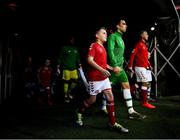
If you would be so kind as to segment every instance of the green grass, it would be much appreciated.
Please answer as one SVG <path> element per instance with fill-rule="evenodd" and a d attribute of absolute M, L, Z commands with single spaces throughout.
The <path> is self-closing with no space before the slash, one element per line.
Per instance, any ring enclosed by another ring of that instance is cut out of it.
<path fill-rule="evenodd" d="M 180 96 L 161 97 L 157 102 L 153 103 L 156 107 L 154 110 L 148 109 L 141 106 L 139 101 L 134 101 L 134 109 L 139 112 L 147 115 L 146 119 L 141 121 L 133 120 L 129 120 L 127 117 L 127 109 L 123 100 L 120 96 L 115 96 L 115 107 L 116 111 L 117 121 L 130 130 L 128 134 L 123 134 L 109 130 L 106 126 L 107 122 L 107 116 L 99 113 L 98 104 L 95 104 L 85 112 L 84 117 L 84 124 L 85 124 L 82 128 L 75 125 L 74 108 L 75 110 L 76 103 L 66 104 L 57 104 L 51 108 L 45 107 L 37 108 L 37 107 L 24 104 L 10 104 L 2 105 L 0 109 L 1 113 L 0 118 L 0 138 L 26 138 L 30 138 L 41 139 L 48 138 L 71 139 L 142 139 L 176 139 L 180 138 Z"/>

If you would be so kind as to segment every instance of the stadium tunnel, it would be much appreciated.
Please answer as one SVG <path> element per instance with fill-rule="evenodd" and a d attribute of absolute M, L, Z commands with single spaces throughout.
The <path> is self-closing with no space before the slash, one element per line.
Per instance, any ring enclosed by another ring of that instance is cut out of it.
<path fill-rule="evenodd" d="M 109 1 L 104 1 L 100 0 L 96 1 L 92 0 L 80 2 L 68 0 L 63 2 L 57 2 L 48 0 L 39 2 L 35 1 L 15 1 L 9 1 L 1 0 L 0 5 L 1 10 L 0 13 L 1 20 L 0 27 L 1 31 L 0 36 L 0 104 L 10 97 L 15 97 L 20 95 L 22 91 L 24 63 L 26 57 L 31 54 L 35 58 L 37 63 L 40 63 L 41 59 L 46 56 L 56 57 L 60 47 L 64 42 L 65 36 L 71 32 L 75 33 L 80 47 L 88 47 L 90 42 L 93 30 L 97 26 L 104 26 L 111 30 L 115 18 L 125 17 L 128 25 L 128 30 L 125 35 L 126 53 L 125 57 L 128 61 L 128 55 L 132 48 L 136 38 L 135 37 L 140 29 L 145 29 L 149 31 L 151 44 L 150 51 L 154 54 L 153 61 L 155 66 L 154 75 L 156 81 L 155 86 L 158 96 L 176 95 L 180 95 L 180 88 L 177 83 L 180 83 L 180 62 L 179 64 L 180 56 L 180 29 L 179 12 L 180 0 L 136 0 L 132 1 L 128 0 L 119 1 L 115 0 Z M 154 31 L 149 30 L 152 26 L 156 27 Z"/>

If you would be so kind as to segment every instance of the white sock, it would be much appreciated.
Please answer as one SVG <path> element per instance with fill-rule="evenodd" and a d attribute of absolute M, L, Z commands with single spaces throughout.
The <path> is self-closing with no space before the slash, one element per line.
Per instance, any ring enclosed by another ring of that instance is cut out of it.
<path fill-rule="evenodd" d="M 123 89 L 123 96 L 125 100 L 126 104 L 126 105 L 128 108 L 128 113 L 130 114 L 134 112 L 133 106 L 131 92 L 130 94 L 130 89 Z"/>
<path fill-rule="evenodd" d="M 150 86 L 147 90 L 147 98 L 150 99 L 150 94 L 151 90 Z"/>

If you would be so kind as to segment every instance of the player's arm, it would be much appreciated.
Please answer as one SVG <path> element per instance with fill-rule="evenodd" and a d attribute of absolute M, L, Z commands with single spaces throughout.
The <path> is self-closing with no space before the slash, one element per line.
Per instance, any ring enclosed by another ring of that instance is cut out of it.
<path fill-rule="evenodd" d="M 136 46 L 131 53 L 128 65 L 128 69 L 131 70 L 133 70 L 133 66 L 135 55 L 137 54 L 138 48 Z"/>
<path fill-rule="evenodd" d="M 114 53 L 115 45 L 115 37 L 112 35 L 110 35 L 107 42 L 107 51 L 109 60 L 111 64 L 111 67 L 114 69 L 112 71 L 116 73 L 119 73 L 122 69 L 117 65 L 117 61 Z"/>
<path fill-rule="evenodd" d="M 77 53 L 76 57 L 78 68 L 82 67 L 81 66 L 81 63 L 79 51 L 77 48 Z"/>
<path fill-rule="evenodd" d="M 110 75 L 109 71 L 105 69 L 100 66 L 94 61 L 94 57 L 90 56 L 88 56 L 87 61 L 89 65 L 90 65 L 95 69 L 101 72 L 103 76 L 104 75 L 105 77 L 109 77 Z"/>
<path fill-rule="evenodd" d="M 62 47 L 59 54 L 57 61 L 56 70 L 58 75 L 60 75 L 61 63 L 63 58 L 63 54 L 65 49 L 66 48 Z"/>
<path fill-rule="evenodd" d="M 110 35 L 107 42 L 107 51 L 108 57 L 112 67 L 116 67 L 117 65 L 117 63 L 116 58 L 114 53 L 115 43 L 115 37 L 112 35 Z"/>
<path fill-rule="evenodd" d="M 113 67 L 107 64 L 107 69 L 113 71 Z"/>

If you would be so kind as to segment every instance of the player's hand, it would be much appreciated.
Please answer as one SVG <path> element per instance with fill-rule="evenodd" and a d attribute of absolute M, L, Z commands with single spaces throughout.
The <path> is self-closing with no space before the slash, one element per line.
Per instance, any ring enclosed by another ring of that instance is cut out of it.
<path fill-rule="evenodd" d="M 132 67 L 128 67 L 128 70 L 133 73 L 134 73 L 134 71 Z"/>
<path fill-rule="evenodd" d="M 132 67 L 128 67 L 128 71 L 130 78 L 132 78 L 134 74 L 134 71 Z"/>
<path fill-rule="evenodd" d="M 78 68 L 81 68 L 82 66 L 80 63 Z"/>
<path fill-rule="evenodd" d="M 150 68 L 151 72 L 153 69 L 153 67 L 151 65 Z"/>
<path fill-rule="evenodd" d="M 123 70 L 119 67 L 117 66 L 113 68 L 113 72 L 117 74 L 121 72 Z"/>
<path fill-rule="evenodd" d="M 154 67 L 150 66 L 146 68 L 148 69 L 146 70 L 151 70 L 152 72 L 153 68 Z"/>
<path fill-rule="evenodd" d="M 104 77 L 109 77 L 110 76 L 110 72 L 108 70 L 104 69 L 101 71 L 101 72 Z"/>

